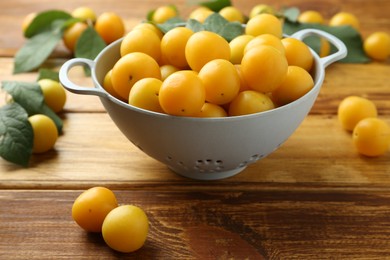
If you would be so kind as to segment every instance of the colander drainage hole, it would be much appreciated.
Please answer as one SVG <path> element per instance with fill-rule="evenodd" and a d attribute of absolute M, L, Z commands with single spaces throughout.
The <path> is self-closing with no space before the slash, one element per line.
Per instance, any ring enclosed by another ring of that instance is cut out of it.
<path fill-rule="evenodd" d="M 239 164 L 237 168 L 241 168 L 247 166 L 249 164 L 253 163 L 257 161 L 265 156 L 264 154 L 255 154 L 250 157 L 248 161 L 244 161 Z"/>
<path fill-rule="evenodd" d="M 250 162 L 254 162 L 264 157 L 264 155 L 263 154 L 259 155 L 260 154 L 256 154 L 252 156 L 251 156 L 249 160 Z"/>
<path fill-rule="evenodd" d="M 208 159 L 204 160 L 198 160 L 196 161 L 196 165 L 219 165 L 219 166 L 223 164 L 223 161 L 221 160 L 215 160 L 215 161 L 211 159 Z"/>
<path fill-rule="evenodd" d="M 245 162 L 241 162 L 238 166 L 237 168 L 241 168 L 246 166 L 248 163 L 247 161 L 243 161 Z"/>
<path fill-rule="evenodd" d="M 207 160 L 197 160 L 196 163 L 198 165 L 205 165 L 210 164 L 214 161 L 210 159 L 205 159 Z"/>
<path fill-rule="evenodd" d="M 221 160 L 206 159 L 204 160 L 198 159 L 200 160 L 196 160 L 195 163 L 194 169 L 195 169 L 200 172 L 205 173 L 211 173 L 216 172 L 223 171 L 224 167 L 223 166 L 223 161 Z"/>

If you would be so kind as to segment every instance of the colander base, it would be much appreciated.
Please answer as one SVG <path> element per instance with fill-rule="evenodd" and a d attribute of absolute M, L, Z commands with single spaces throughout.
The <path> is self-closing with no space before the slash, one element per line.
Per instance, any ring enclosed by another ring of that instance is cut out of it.
<path fill-rule="evenodd" d="M 196 180 L 218 180 L 228 178 L 233 176 L 239 173 L 244 170 L 247 166 L 240 167 L 235 169 L 226 171 L 210 172 L 187 172 L 182 170 L 184 169 L 179 169 L 169 166 L 168 167 L 168 168 L 177 174 L 182 176 L 188 178 Z"/>

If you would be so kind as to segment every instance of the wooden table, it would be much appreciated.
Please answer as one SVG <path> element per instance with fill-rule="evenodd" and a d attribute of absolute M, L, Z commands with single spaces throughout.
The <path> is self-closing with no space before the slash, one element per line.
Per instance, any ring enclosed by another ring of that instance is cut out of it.
<path fill-rule="evenodd" d="M 341 129 L 336 116 L 337 106 L 343 97 L 353 94 L 367 97 L 376 103 L 381 118 L 390 123 L 389 61 L 383 63 L 355 64 L 334 64 L 327 68 L 322 90 L 309 116 L 285 144 L 270 156 L 252 165 L 238 175 L 224 180 L 203 182 L 183 178 L 168 170 L 166 166 L 145 155 L 125 139 L 105 112 L 98 98 L 68 93 L 68 101 L 62 116 L 64 123 L 64 133 L 59 139 L 54 150 L 42 155 L 33 155 L 29 168 L 21 168 L 0 158 L 0 259 L 104 259 L 108 258 L 165 259 L 349 259 L 357 258 L 382 259 L 390 256 L 390 152 L 378 158 L 368 158 L 358 155 L 353 146 L 350 134 Z M 71 208 L 74 200 L 84 189 L 99 185 L 113 189 L 120 203 L 138 205 L 146 211 L 150 221 L 150 232 L 143 248 L 131 254 L 119 254 L 109 249 L 100 236 L 84 233 L 71 218 Z M 72 10 L 80 5 L 88 5 L 97 12 L 114 11 L 124 18 L 128 30 L 143 19 L 148 11 L 164 3 L 164 1 L 103 0 L 75 1 L 16 0 L 0 2 L 0 80 L 35 81 L 37 73 L 12 74 L 14 53 L 25 43 L 19 25 L 28 12 L 52 9 Z M 339 0 L 309 1 L 297 0 L 276 2 L 263 0 L 277 7 L 287 5 L 319 10 L 327 18 L 339 11 L 350 11 L 360 18 L 363 37 L 372 32 L 381 30 L 390 33 L 390 1 Z M 70 56 L 63 46 L 59 46 L 46 65 L 58 67 Z M 193 8 L 186 5 L 184 0 L 172 1 L 185 16 Z M 237 6 L 247 13 L 257 1 L 235 1 Z M 73 79 L 84 84 L 91 84 L 90 80 L 76 73 Z"/>

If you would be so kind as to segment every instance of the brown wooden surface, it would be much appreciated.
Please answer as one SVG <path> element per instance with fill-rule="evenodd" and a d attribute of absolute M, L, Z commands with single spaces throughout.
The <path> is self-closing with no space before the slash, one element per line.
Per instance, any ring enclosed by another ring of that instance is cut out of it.
<path fill-rule="evenodd" d="M 123 137 L 104 110 L 98 98 L 68 93 L 68 102 L 61 116 L 64 121 L 64 134 L 59 138 L 54 151 L 31 158 L 30 168 L 22 168 L 0 159 L 0 259 L 101 259 L 114 258 L 159 259 L 382 259 L 390 257 L 390 152 L 379 158 L 366 158 L 357 154 L 352 145 L 350 134 L 342 131 L 336 117 L 337 106 L 343 97 L 353 94 L 368 97 L 378 105 L 380 117 L 390 123 L 390 67 L 387 63 L 353 64 L 332 64 L 326 71 L 326 78 L 320 94 L 309 116 L 285 144 L 270 156 L 250 166 L 238 175 L 224 180 L 203 182 L 186 179 L 173 173 L 160 163 L 146 156 Z M 98 185 L 104 185 L 114 190 L 120 203 L 136 204 L 145 210 L 150 219 L 150 232 L 145 246 L 133 254 L 119 254 L 109 249 L 99 235 L 89 235 L 82 231 L 71 218 L 71 204 L 82 190 Z M 79 1 L 15 0 L 0 2 L 0 80 L 19 80 L 32 81 L 36 79 L 37 73 L 12 74 L 13 55 L 25 43 L 19 25 L 28 12 L 52 9 L 71 10 L 80 5 L 88 5 L 99 13 L 113 10 L 125 18 L 127 30 L 143 19 L 148 11 L 164 3 L 175 3 L 184 15 L 192 9 L 183 1 Z M 386 0 L 371 1 L 357 0 L 296 1 L 260 1 L 279 7 L 287 5 L 319 10 L 327 18 L 341 10 L 355 13 L 361 21 L 363 37 L 378 30 L 390 32 L 390 2 Z M 50 67 L 59 67 L 70 55 L 60 45 L 47 63 Z M 236 5 L 247 13 L 258 1 L 235 1 Z M 72 77 L 77 83 L 92 84 L 76 70 Z M 0 94 L 0 105 L 4 104 L 4 94 Z"/>

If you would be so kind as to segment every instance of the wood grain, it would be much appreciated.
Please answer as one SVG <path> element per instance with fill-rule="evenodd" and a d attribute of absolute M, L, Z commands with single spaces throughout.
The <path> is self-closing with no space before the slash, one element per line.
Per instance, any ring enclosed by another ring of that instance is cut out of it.
<path fill-rule="evenodd" d="M 390 254 L 389 230 L 390 218 L 388 214 L 390 202 L 390 194 L 387 190 L 370 192 L 358 188 L 351 191 L 338 190 L 324 192 L 320 190 L 289 190 L 281 189 L 233 192 L 223 191 L 164 191 L 148 189 L 135 191 L 123 190 L 113 190 L 121 203 L 141 205 L 148 215 L 150 222 L 150 231 L 145 245 L 137 252 L 130 254 L 115 253 L 107 247 L 99 234 L 87 234 L 74 223 L 70 215 L 71 204 L 80 191 L 0 191 L 1 208 L 0 223 L 0 235 L 8 238 L 0 241 L 0 257 L 4 259 L 52 259 L 121 258 L 127 256 L 133 259 L 293 259 L 370 259 Z"/>
<path fill-rule="evenodd" d="M 390 162 L 390 151 L 379 158 L 368 158 L 357 154 L 352 144 L 351 134 L 342 130 L 337 119 L 337 105 L 347 95 L 365 96 L 376 103 L 381 118 L 390 123 L 389 61 L 363 64 L 333 64 L 326 69 L 326 76 L 320 94 L 309 115 L 293 135 L 274 153 L 252 165 L 236 176 L 220 181 L 195 181 L 184 178 L 172 172 L 164 165 L 145 155 L 125 138 L 111 120 L 97 97 L 67 93 L 67 104 L 60 115 L 64 123 L 64 134 L 60 136 L 54 150 L 45 154 L 32 156 L 29 167 L 19 167 L 0 158 L 0 259 L 221 259 L 387 259 L 390 254 Z M 82 191 L 93 186 L 105 186 L 114 190 L 120 204 L 134 204 L 143 208 L 150 219 L 150 231 L 146 243 L 139 251 L 129 254 L 121 254 L 107 248 L 100 234 L 88 234 L 81 230 L 71 218 L 71 207 L 74 200 Z M 145 18 L 147 12 L 167 2 L 152 0 L 145 1 L 93 0 L 79 1 L 16 0 L 0 2 L 0 80 L 36 81 L 37 72 L 13 75 L 13 56 L 25 42 L 20 27 L 23 17 L 28 13 L 52 9 L 71 10 L 81 5 L 91 6 L 96 12 L 113 11 L 124 17 L 127 31 Z M 276 7 L 296 6 L 303 10 L 315 9 L 321 12 L 327 20 L 338 11 L 349 11 L 360 17 L 362 38 L 377 30 L 390 33 L 390 1 L 334 0 L 309 1 L 305 0 L 276 1 L 265 0 L 260 3 L 270 4 Z M 60 43 L 43 67 L 58 69 L 71 55 Z M 78 85 L 93 86 L 91 79 L 85 77 L 81 69 L 77 68 L 70 72 L 70 78 Z M 194 8 L 185 0 L 176 0 L 168 2 L 175 4 L 184 17 Z M 232 1 L 247 14 L 258 1 Z M 5 93 L 0 92 L 0 107 L 6 103 Z"/>

